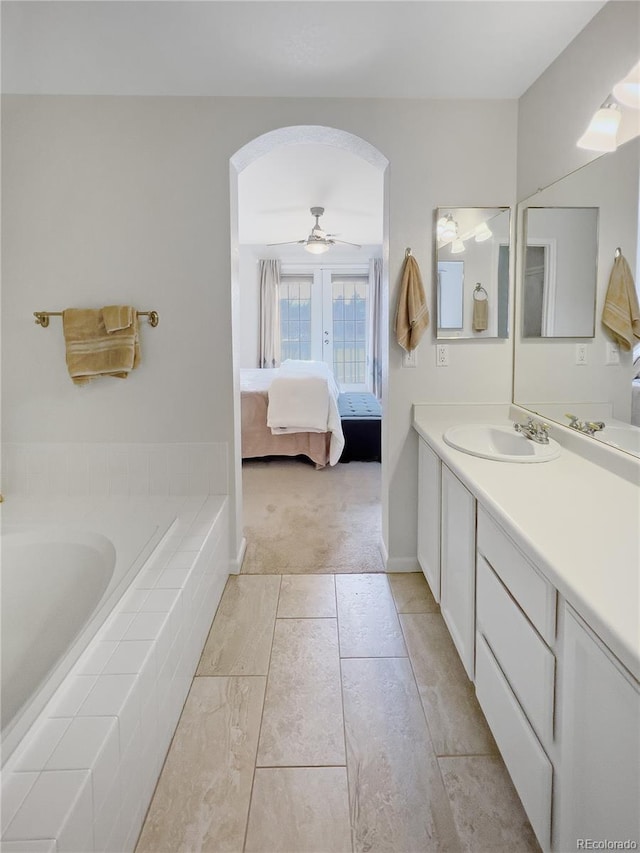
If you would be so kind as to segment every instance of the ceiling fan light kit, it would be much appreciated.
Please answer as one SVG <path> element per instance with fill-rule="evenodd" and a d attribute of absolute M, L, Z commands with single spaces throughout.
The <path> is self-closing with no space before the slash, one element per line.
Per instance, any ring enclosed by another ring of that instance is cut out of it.
<path fill-rule="evenodd" d="M 361 245 L 335 239 L 335 234 L 328 234 L 319 226 L 319 219 L 324 213 L 324 208 L 319 206 L 310 207 L 310 212 L 315 219 L 315 223 L 309 235 L 306 239 L 267 244 L 269 246 L 287 245 L 294 244 L 303 245 L 306 251 L 312 254 L 321 254 L 329 250 L 329 248 L 337 243 L 350 246 L 357 249 L 361 249 Z"/>

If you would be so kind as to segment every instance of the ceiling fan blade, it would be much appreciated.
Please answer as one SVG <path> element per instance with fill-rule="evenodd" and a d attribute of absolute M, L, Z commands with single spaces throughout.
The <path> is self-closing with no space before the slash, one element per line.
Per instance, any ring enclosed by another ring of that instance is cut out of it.
<path fill-rule="evenodd" d="M 304 240 L 291 241 L 287 241 L 267 244 L 265 245 L 269 246 L 277 246 L 282 245 L 299 244 L 303 244 L 307 242 L 307 241 L 303 239 Z"/>
<path fill-rule="evenodd" d="M 352 246 L 356 248 L 362 248 L 361 244 L 357 244 L 350 242 L 341 240 L 333 239 L 332 238 L 331 242 L 336 243 L 340 243 L 340 244 Z"/>

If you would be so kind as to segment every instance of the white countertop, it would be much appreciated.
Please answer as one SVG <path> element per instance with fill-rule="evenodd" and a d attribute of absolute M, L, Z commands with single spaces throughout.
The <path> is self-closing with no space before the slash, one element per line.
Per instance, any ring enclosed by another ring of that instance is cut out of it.
<path fill-rule="evenodd" d="M 414 405 L 414 428 L 468 488 L 524 553 L 540 570 L 636 678 L 640 678 L 640 480 L 634 477 L 622 477 L 563 446 L 559 459 L 536 464 L 509 463 L 478 458 L 449 447 L 442 439 L 443 432 L 451 426 L 462 423 L 511 423 L 508 405 L 451 405 Z M 552 429 L 553 436 L 562 445 L 564 430 Z"/>

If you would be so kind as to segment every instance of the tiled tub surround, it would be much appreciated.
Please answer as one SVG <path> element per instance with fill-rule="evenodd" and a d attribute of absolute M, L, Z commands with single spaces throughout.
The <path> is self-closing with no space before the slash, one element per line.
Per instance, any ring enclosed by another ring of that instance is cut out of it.
<path fill-rule="evenodd" d="M 33 851 L 77 852 L 133 850 L 228 573 L 228 498 L 208 495 L 151 500 L 156 509 L 174 514 L 175 522 L 94 637 L 3 768 L 2 795 L 2 852 Z M 57 520 L 62 512 L 82 514 L 83 502 L 74 499 L 32 502 L 14 498 L 4 506 L 4 520 L 13 523 L 30 508 L 28 521 Z M 144 502 L 136 499 L 120 500 L 104 499 L 98 508 L 107 518 L 117 505 L 133 518 Z"/>
<path fill-rule="evenodd" d="M 6 442 L 2 448 L 2 491 L 5 496 L 27 495 L 32 496 L 174 496 L 216 494 L 228 494 L 228 443 L 75 443 L 71 442 L 49 443 L 28 443 Z"/>

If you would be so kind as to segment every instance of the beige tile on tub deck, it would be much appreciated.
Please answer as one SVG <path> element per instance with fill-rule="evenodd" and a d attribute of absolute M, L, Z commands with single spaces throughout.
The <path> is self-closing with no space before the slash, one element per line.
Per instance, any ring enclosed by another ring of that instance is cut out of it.
<path fill-rule="evenodd" d="M 347 764 L 355 852 L 424 853 L 428 851 L 460 851 L 451 811 L 429 735 L 409 660 L 405 658 L 342 659 L 343 696 L 347 745 Z"/>
<path fill-rule="evenodd" d="M 262 677 L 240 677 L 201 677 L 194 680 L 136 849 L 136 853 L 177 853 L 181 851 L 242 851 L 250 798 L 266 678 Z"/>
<path fill-rule="evenodd" d="M 336 575 L 336 588 L 341 657 L 386 657 L 407 655 L 400 625 L 386 575 L 381 574 Z"/>
<path fill-rule="evenodd" d="M 228 580 L 199 663 L 197 671 L 197 676 L 218 675 L 267 675 L 281 576 L 231 575 Z"/>
<path fill-rule="evenodd" d="M 504 764 L 499 756 L 456 756 L 438 759 L 451 805 L 457 830 L 464 850 L 470 853 L 514 853 L 531 853 L 541 850 Z"/>
<path fill-rule="evenodd" d="M 276 623 L 257 759 L 257 766 L 298 766 L 345 765 L 343 720 L 340 685 L 340 671 L 336 619 L 279 619 Z"/>
<path fill-rule="evenodd" d="M 427 582 L 422 572 L 402 572 L 398 573 L 388 573 L 387 576 L 398 613 L 420 613 L 439 612 L 439 607 L 435 600 Z"/>
<path fill-rule="evenodd" d="M 328 574 L 320 575 L 283 575 L 277 613 L 277 618 L 336 618 L 335 584 L 333 575 Z"/>
<path fill-rule="evenodd" d="M 400 619 L 436 755 L 487 754 L 497 754 L 497 748 L 475 695 L 473 685 L 468 678 L 441 615 L 434 614 L 402 614 Z"/>
<path fill-rule="evenodd" d="M 258 768 L 255 775 L 245 850 L 249 853 L 339 853 L 352 853 L 346 767 L 289 768 Z"/>

